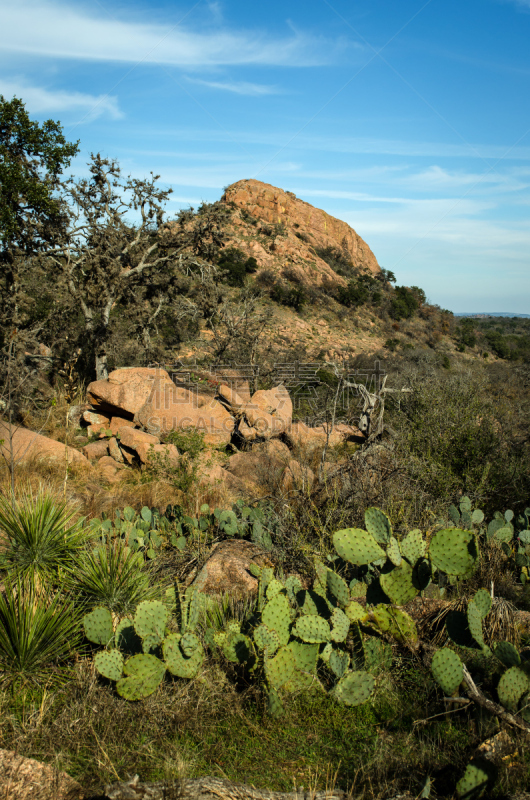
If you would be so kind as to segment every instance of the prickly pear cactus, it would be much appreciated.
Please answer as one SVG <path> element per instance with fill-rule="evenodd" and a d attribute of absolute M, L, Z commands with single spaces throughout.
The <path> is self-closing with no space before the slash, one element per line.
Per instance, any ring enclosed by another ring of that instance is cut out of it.
<path fill-rule="evenodd" d="M 331 632 L 329 624 L 326 620 L 321 617 L 313 615 L 307 615 L 297 618 L 294 628 L 294 632 L 303 642 L 310 643 L 324 643 L 329 641 L 331 637 Z"/>
<path fill-rule="evenodd" d="M 386 514 L 378 508 L 371 507 L 365 510 L 365 521 L 366 529 L 373 537 L 377 543 L 383 546 L 387 546 L 390 542 L 392 535 L 392 528 L 390 520 Z"/>
<path fill-rule="evenodd" d="M 446 695 L 451 696 L 456 692 L 463 679 L 463 665 L 458 655 L 451 649 L 446 647 L 436 652 L 433 657 L 431 668 L 433 676 Z"/>
<path fill-rule="evenodd" d="M 414 566 L 419 560 L 425 556 L 426 546 L 422 533 L 419 529 L 414 529 L 407 534 L 403 539 L 400 544 L 401 553 L 411 566 Z"/>
<path fill-rule="evenodd" d="M 125 662 L 123 672 L 126 677 L 120 678 L 116 684 L 116 689 L 119 695 L 128 700 L 136 700 L 145 698 L 154 692 L 163 680 L 167 666 L 159 659 L 152 655 L 144 654 L 140 654 L 132 657 Z"/>
<path fill-rule="evenodd" d="M 333 536 L 333 541 L 335 549 L 340 556 L 345 560 L 355 565 L 360 566 L 369 564 L 377 561 L 386 559 L 386 553 L 379 545 L 370 533 L 361 529 L 350 528 L 337 531 Z"/>
<path fill-rule="evenodd" d="M 413 569 L 407 561 L 403 561 L 399 567 L 396 567 L 389 572 L 383 572 L 380 576 L 380 583 L 383 590 L 394 605 L 403 605 L 410 601 L 418 594 L 418 590 L 413 582 Z"/>
<path fill-rule="evenodd" d="M 520 666 L 521 662 L 520 655 L 514 645 L 506 641 L 502 641 L 497 643 L 493 651 L 496 658 L 506 667 Z"/>
<path fill-rule="evenodd" d="M 501 677 L 497 690 L 500 702 L 507 708 L 512 711 L 516 711 L 520 699 L 530 688 L 530 682 L 525 672 L 518 667 L 510 667 Z"/>
<path fill-rule="evenodd" d="M 432 538 L 429 545 L 428 555 L 434 566 L 439 570 L 451 576 L 464 577 L 473 573 L 478 557 L 478 548 L 475 535 L 470 531 L 466 531 L 455 528 L 449 528 L 437 532 Z"/>
<path fill-rule="evenodd" d="M 87 639 L 95 644 L 107 646 L 112 639 L 114 634 L 112 616 L 109 610 L 103 607 L 97 607 L 92 611 L 83 617 L 83 625 Z"/>
<path fill-rule="evenodd" d="M 488 774 L 477 764 L 471 763 L 467 765 L 464 775 L 457 784 L 456 788 L 457 796 L 463 800 L 475 800 L 482 796 L 488 785 Z"/>
<path fill-rule="evenodd" d="M 355 706 L 363 703 L 369 699 L 375 688 L 375 678 L 369 673 L 362 671 L 354 671 L 346 674 L 339 682 L 333 691 L 334 696 L 341 702 L 349 706 Z"/>
<path fill-rule="evenodd" d="M 154 638 L 158 638 L 158 644 L 162 641 L 169 616 L 168 610 L 162 602 L 158 601 L 144 601 L 138 604 L 134 617 L 134 627 L 137 634 L 143 639 L 149 636 Z"/>
<path fill-rule="evenodd" d="M 114 650 L 98 652 L 95 657 L 94 662 L 97 671 L 104 677 L 113 681 L 117 681 L 122 677 L 124 664 L 124 658 L 121 652 Z"/>

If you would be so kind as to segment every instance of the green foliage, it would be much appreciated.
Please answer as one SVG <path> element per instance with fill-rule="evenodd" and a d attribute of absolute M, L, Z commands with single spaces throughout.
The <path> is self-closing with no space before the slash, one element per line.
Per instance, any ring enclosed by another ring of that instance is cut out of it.
<path fill-rule="evenodd" d="M 83 529 L 83 520 L 75 520 L 75 511 L 71 509 L 65 501 L 55 499 L 41 487 L 35 495 L 28 489 L 20 493 L 16 502 L 0 495 L 0 527 L 6 536 L 0 538 L 0 557 L 2 566 L 6 567 L 22 579 L 43 583 L 56 584 L 63 573 L 71 569 L 79 550 L 86 543 L 87 533 Z"/>
<path fill-rule="evenodd" d="M 244 253 L 239 249 L 235 247 L 230 247 L 222 250 L 217 263 L 222 273 L 222 279 L 230 285 L 240 287 L 245 285 L 247 275 L 257 272 L 258 267 L 257 260 L 253 257 L 246 257 Z"/>
<path fill-rule="evenodd" d="M 300 312 L 307 301 L 307 296 L 303 286 L 291 286 L 278 282 L 272 286 L 270 293 L 271 298 L 276 302 L 281 305 L 292 307 L 296 312 Z"/>
<path fill-rule="evenodd" d="M 54 241 L 64 221 L 64 210 L 54 192 L 58 187 L 59 176 L 79 150 L 78 144 L 66 142 L 60 125 L 50 119 L 41 124 L 30 120 L 22 100 L 14 98 L 9 102 L 0 94 L 0 260 L 9 262 L 15 254 L 30 255 L 34 249 L 41 248 Z"/>
<path fill-rule="evenodd" d="M 47 685 L 65 681 L 64 667 L 73 656 L 81 641 L 80 616 L 70 599 L 57 593 L 38 591 L 32 581 L 5 577 L 4 587 L 0 594 L 0 682 L 16 688 L 23 684 Z"/>
<path fill-rule="evenodd" d="M 396 286 L 394 295 L 391 301 L 389 311 L 390 315 L 394 320 L 398 321 L 402 319 L 409 319 L 416 313 L 420 303 L 420 299 L 417 294 L 416 287 L 412 288 L 408 288 L 403 286 Z"/>

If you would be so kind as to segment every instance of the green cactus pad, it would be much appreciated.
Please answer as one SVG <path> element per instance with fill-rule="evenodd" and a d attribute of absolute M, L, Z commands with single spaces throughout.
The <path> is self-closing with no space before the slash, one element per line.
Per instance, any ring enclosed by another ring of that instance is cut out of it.
<path fill-rule="evenodd" d="M 373 620 L 380 631 L 390 634 L 397 641 L 411 644 L 418 642 L 418 634 L 415 622 L 408 614 L 400 609 L 382 604 L 375 607 L 372 613 Z"/>
<path fill-rule="evenodd" d="M 161 638 L 156 634 L 149 634 L 141 640 L 142 650 L 143 654 L 147 654 L 156 649 L 161 643 Z"/>
<path fill-rule="evenodd" d="M 451 649 L 446 647 L 436 652 L 433 657 L 431 668 L 433 676 L 446 695 L 451 696 L 456 692 L 463 679 L 463 665 L 458 655 Z"/>
<path fill-rule="evenodd" d="M 296 666 L 295 658 L 291 650 L 287 647 L 281 647 L 273 658 L 266 658 L 264 664 L 266 677 L 270 686 L 279 689 L 285 685 L 293 676 Z"/>
<path fill-rule="evenodd" d="M 225 627 L 225 631 L 227 634 L 240 633 L 241 629 L 241 622 L 237 620 L 230 620 Z"/>
<path fill-rule="evenodd" d="M 153 693 L 163 680 L 167 666 L 159 659 L 154 656 L 145 654 L 140 654 L 132 657 L 125 662 L 123 671 L 126 676 L 117 681 L 116 685 L 116 689 L 119 695 L 129 700 L 136 700 L 144 698 Z"/>
<path fill-rule="evenodd" d="M 253 653 L 251 640 L 246 635 L 239 633 L 233 634 L 227 638 L 223 646 L 223 651 L 226 658 L 233 663 L 245 663 L 249 661 Z"/>
<path fill-rule="evenodd" d="M 372 675 L 364 671 L 354 671 L 346 674 L 338 683 L 333 692 L 336 699 L 348 706 L 357 706 L 369 699 L 375 687 L 375 680 Z"/>
<path fill-rule="evenodd" d="M 392 662 L 392 649 L 390 644 L 374 637 L 370 637 L 363 641 L 364 662 L 364 666 L 367 671 L 373 674 L 377 674 L 378 672 L 390 669 Z"/>
<path fill-rule="evenodd" d="M 488 774 L 477 764 L 470 763 L 466 767 L 464 775 L 457 784 L 456 789 L 457 797 L 463 800 L 477 800 L 482 796 L 488 785 Z"/>
<path fill-rule="evenodd" d="M 513 535 L 513 530 L 508 526 L 503 526 L 495 531 L 493 538 L 495 542 L 502 543 L 508 543 L 512 541 Z"/>
<path fill-rule="evenodd" d="M 170 634 L 165 639 L 163 645 L 163 653 L 166 667 L 172 675 L 182 678 L 190 679 L 196 676 L 202 663 L 204 656 L 204 651 L 201 643 L 189 658 L 184 656 L 180 647 L 180 642 L 182 637 L 178 634 Z"/>
<path fill-rule="evenodd" d="M 214 642 L 217 646 L 222 647 L 227 638 L 227 635 L 225 631 L 218 631 L 214 633 L 212 638 Z"/>
<path fill-rule="evenodd" d="M 318 644 L 310 644 L 299 642 L 293 640 L 286 646 L 293 654 L 296 669 L 300 671 L 313 674 L 315 672 L 318 658 L 319 646 Z"/>
<path fill-rule="evenodd" d="M 291 618 L 289 600 L 285 594 L 278 594 L 267 602 L 262 613 L 262 621 L 267 627 L 276 631 L 281 645 L 285 645 L 289 642 Z"/>
<path fill-rule="evenodd" d="M 483 637 L 483 631 L 482 622 L 483 620 L 480 607 L 472 601 L 468 603 L 467 614 L 467 618 L 469 630 L 474 640 L 483 649 L 487 648 Z"/>
<path fill-rule="evenodd" d="M 351 622 L 363 621 L 367 619 L 369 613 L 364 606 L 361 605 L 357 602 L 352 600 L 345 608 L 345 613 L 348 617 Z"/>
<path fill-rule="evenodd" d="M 277 691 L 274 687 L 270 687 L 267 696 L 267 705 L 268 711 L 271 716 L 275 718 L 280 716 L 284 712 L 284 708 L 280 697 Z"/>
<path fill-rule="evenodd" d="M 471 602 L 477 607 L 483 620 L 489 612 L 491 608 L 492 602 L 490 593 L 485 589 L 479 589 L 475 594 Z"/>
<path fill-rule="evenodd" d="M 404 557 L 413 567 L 419 559 L 423 558 L 425 554 L 426 546 L 422 533 L 419 529 L 414 529 L 407 534 L 400 543 L 401 552 Z"/>
<path fill-rule="evenodd" d="M 514 645 L 506 641 L 500 641 L 495 647 L 493 651 L 498 660 L 507 667 L 520 666 L 521 662 L 520 655 Z"/>
<path fill-rule="evenodd" d="M 183 633 L 188 631 L 190 632 L 194 630 L 198 624 L 202 607 L 203 595 L 195 588 L 191 592 L 188 588 L 187 595 L 189 592 L 189 599 L 187 611 L 187 618 L 184 627 Z"/>
<path fill-rule="evenodd" d="M 274 573 L 272 568 L 268 567 L 263 567 L 261 571 L 261 581 L 264 591 L 265 591 L 269 583 L 273 578 Z"/>
<path fill-rule="evenodd" d="M 285 588 L 287 592 L 287 595 L 292 602 L 296 602 L 296 596 L 303 588 L 299 578 L 296 576 L 291 575 L 286 579 L 285 584 Z"/>
<path fill-rule="evenodd" d="M 350 660 L 348 653 L 334 649 L 331 654 L 328 663 L 330 668 L 337 678 L 342 678 L 349 666 Z"/>
<path fill-rule="evenodd" d="M 277 632 L 264 624 L 261 624 L 256 627 L 253 634 L 254 642 L 259 650 L 268 652 L 269 656 L 271 656 L 280 648 L 280 640 Z"/>
<path fill-rule="evenodd" d="M 451 520 L 455 525 L 459 525 L 460 521 L 460 513 L 456 506 L 452 505 L 451 505 L 448 510 L 448 515 Z"/>
<path fill-rule="evenodd" d="M 459 505 L 460 510 L 462 513 L 467 512 L 471 512 L 472 506 L 472 504 L 470 498 L 466 496 L 465 496 L 460 500 Z"/>
<path fill-rule="evenodd" d="M 159 601 L 144 601 L 138 604 L 134 617 L 134 626 L 136 632 L 142 639 L 150 635 L 158 635 L 160 641 L 164 638 L 165 628 L 169 615 L 169 613 L 165 605 Z"/>
<path fill-rule="evenodd" d="M 280 581 L 275 578 L 273 578 L 268 585 L 266 591 L 266 596 L 269 601 L 271 599 L 284 590 L 284 586 Z"/>
<path fill-rule="evenodd" d="M 397 539 L 392 536 L 389 543 L 387 547 L 387 557 L 395 566 L 399 567 L 402 562 L 402 556 Z"/>
<path fill-rule="evenodd" d="M 348 586 L 344 580 L 338 574 L 331 570 L 327 570 L 327 587 L 329 591 L 341 606 L 346 606 L 349 601 L 349 591 Z"/>
<path fill-rule="evenodd" d="M 470 574 L 474 569 L 478 556 L 478 550 L 475 535 L 470 531 L 466 531 L 455 528 L 440 530 L 434 535 L 430 542 L 428 554 L 435 568 L 449 575 L 463 577 Z"/>
<path fill-rule="evenodd" d="M 190 658 L 192 656 L 196 649 L 200 647 L 200 642 L 198 638 L 195 634 L 191 633 L 185 633 L 180 640 L 180 647 L 183 654 L 186 658 Z"/>
<path fill-rule="evenodd" d="M 298 618 L 294 627 L 294 633 L 303 641 L 307 643 L 321 643 L 328 642 L 331 636 L 331 632 L 328 622 L 321 617 L 310 615 Z"/>
<path fill-rule="evenodd" d="M 413 569 L 407 561 L 403 561 L 400 567 L 396 567 L 389 572 L 380 574 L 380 583 L 383 590 L 394 605 L 403 605 L 410 601 L 418 594 L 418 590 L 413 584 Z"/>
<path fill-rule="evenodd" d="M 385 552 L 377 543 L 371 534 L 361 529 L 350 528 L 337 531 L 333 536 L 334 547 L 341 558 L 357 566 L 366 565 L 386 558 Z"/>
<path fill-rule="evenodd" d="M 378 544 L 385 546 L 389 545 L 392 535 L 392 528 L 390 520 L 386 514 L 378 508 L 372 507 L 365 510 L 365 522 L 366 530 L 371 534 Z"/>
<path fill-rule="evenodd" d="M 315 559 L 314 563 L 316 575 L 315 585 L 319 584 L 322 589 L 326 592 L 327 586 L 327 578 L 329 570 L 319 559 Z"/>
<path fill-rule="evenodd" d="M 100 606 L 93 609 L 93 611 L 83 617 L 83 626 L 87 639 L 93 643 L 105 646 L 112 640 L 114 632 L 113 629 L 112 615 L 108 609 Z"/>
<path fill-rule="evenodd" d="M 471 518 L 473 524 L 475 524 L 480 525 L 484 520 L 484 513 L 483 511 L 479 509 L 475 509 L 472 513 Z"/>
<path fill-rule="evenodd" d="M 95 656 L 94 663 L 97 670 L 103 677 L 113 681 L 117 681 L 121 678 L 123 673 L 124 659 L 122 653 L 116 650 L 98 652 Z"/>
<path fill-rule="evenodd" d="M 524 693 L 529 691 L 530 687 L 530 683 L 526 674 L 518 667 L 511 667 L 502 675 L 497 688 L 499 699 L 502 705 L 512 711 L 516 711 L 518 702 Z"/>
<path fill-rule="evenodd" d="M 248 568 L 249 571 L 254 577 L 259 578 L 261 575 L 262 569 L 259 565 L 255 563 L 251 563 Z"/>
<path fill-rule="evenodd" d="M 140 653 L 142 650 L 142 642 L 135 632 L 132 619 L 126 618 L 120 621 L 117 626 L 114 637 L 115 646 L 120 649 L 130 654 Z"/>
<path fill-rule="evenodd" d="M 332 641 L 339 643 L 346 641 L 350 626 L 350 621 L 348 616 L 339 608 L 335 608 L 330 619 L 330 623 L 332 627 L 331 636 Z"/>
<path fill-rule="evenodd" d="M 324 661 L 326 663 L 328 663 L 331 655 L 333 651 L 333 644 L 329 643 L 325 645 L 325 646 L 322 650 L 319 655 L 320 659 Z"/>

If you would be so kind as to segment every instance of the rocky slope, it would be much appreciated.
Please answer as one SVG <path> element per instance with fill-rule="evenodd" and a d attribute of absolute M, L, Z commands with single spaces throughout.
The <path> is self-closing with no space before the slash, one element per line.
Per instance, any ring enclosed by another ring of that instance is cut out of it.
<path fill-rule="evenodd" d="M 292 193 L 253 179 L 236 182 L 226 189 L 221 201 L 236 209 L 231 219 L 234 229 L 233 243 L 255 258 L 262 269 L 272 269 L 275 273 L 288 268 L 293 275 L 306 285 L 345 284 L 344 280 L 318 255 L 318 251 L 328 248 L 335 250 L 355 268 L 374 274 L 380 273 L 380 268 L 375 256 L 369 247 L 353 229 L 346 223 L 299 199 Z"/>

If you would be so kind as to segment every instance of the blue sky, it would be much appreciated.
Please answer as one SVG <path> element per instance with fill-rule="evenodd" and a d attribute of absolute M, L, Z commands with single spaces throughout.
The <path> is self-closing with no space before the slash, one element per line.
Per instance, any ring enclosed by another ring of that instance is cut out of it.
<path fill-rule="evenodd" d="M 252 3 L 235 0 L 86 1 L 0 0 L 0 94 L 21 97 L 34 119 L 59 119 L 69 140 L 80 140 L 81 152 L 71 171 L 83 175 L 90 151 L 117 158 L 126 172 L 139 177 L 153 171 L 175 190 L 168 211 L 220 198 L 223 186 L 250 177 L 278 186 L 346 221 L 368 242 L 382 266 L 395 272 L 400 284 L 423 286 L 430 301 L 455 311 L 507 311 L 530 314 L 530 0 L 330 0 Z"/>

